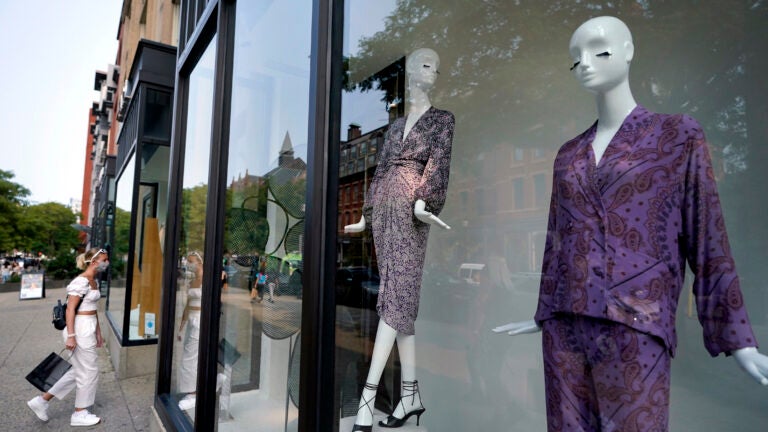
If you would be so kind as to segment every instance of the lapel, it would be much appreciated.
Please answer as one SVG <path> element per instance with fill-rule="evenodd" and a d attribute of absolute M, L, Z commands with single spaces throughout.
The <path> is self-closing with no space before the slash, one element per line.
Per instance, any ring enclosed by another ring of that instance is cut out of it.
<path fill-rule="evenodd" d="M 410 147 L 412 142 L 417 141 L 422 135 L 422 130 L 427 122 L 429 116 L 433 114 L 434 107 L 430 106 L 417 120 L 406 137 L 405 134 L 405 123 L 407 119 L 407 116 L 402 118 L 403 119 L 400 132 L 398 131 L 400 136 L 401 136 L 399 153 L 401 154 L 406 149 Z"/>
<path fill-rule="evenodd" d="M 593 206 L 600 217 L 604 218 L 606 213 L 604 200 L 597 186 L 598 167 L 594 161 L 594 153 L 591 145 L 596 133 L 597 121 L 588 130 L 583 133 L 574 155 L 574 169 L 580 186 L 584 195 Z M 626 160 L 634 157 L 635 145 L 645 128 L 640 127 L 649 113 L 644 107 L 637 105 L 627 116 L 617 132 L 612 138 L 600 162 L 600 168 L 618 159 Z M 615 171 L 611 177 L 616 178 L 622 177 L 625 171 L 632 168 L 628 164 L 617 163 L 612 166 Z"/>
<path fill-rule="evenodd" d="M 596 132 L 597 121 L 587 130 L 583 133 L 577 146 L 573 158 L 573 167 L 576 178 L 583 194 L 601 218 L 605 216 L 605 212 L 600 194 L 596 186 L 596 168 L 594 162 L 594 155 L 591 145 Z"/>

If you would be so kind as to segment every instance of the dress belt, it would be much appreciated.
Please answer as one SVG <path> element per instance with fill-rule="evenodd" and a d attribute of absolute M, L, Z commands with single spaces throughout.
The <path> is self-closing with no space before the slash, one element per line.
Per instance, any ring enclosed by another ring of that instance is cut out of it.
<path fill-rule="evenodd" d="M 199 306 L 188 306 L 188 309 L 191 311 L 200 311 L 203 309 Z"/>
<path fill-rule="evenodd" d="M 75 314 L 78 315 L 96 315 L 97 311 L 95 310 L 91 310 L 89 311 L 79 311 Z"/>

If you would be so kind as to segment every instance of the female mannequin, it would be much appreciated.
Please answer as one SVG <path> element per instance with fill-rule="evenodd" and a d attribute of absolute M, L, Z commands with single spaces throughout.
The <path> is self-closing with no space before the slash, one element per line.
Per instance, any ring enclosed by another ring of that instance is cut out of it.
<path fill-rule="evenodd" d="M 589 19 L 574 32 L 570 44 L 574 75 L 583 87 L 596 95 L 598 123 L 561 147 L 555 162 L 553 189 L 538 308 L 534 320 L 508 323 L 493 330 L 515 335 L 542 331 L 549 430 L 562 430 L 565 423 L 587 430 L 666 430 L 668 421 L 669 363 L 676 346 L 674 317 L 683 277 L 682 270 L 686 259 L 695 273 L 694 288 L 707 349 L 714 356 L 722 352 L 731 353 L 742 368 L 763 385 L 768 385 L 768 358 L 757 352 L 756 343 L 746 314 L 722 222 L 722 216 L 705 141 L 698 122 L 687 116 L 651 113 L 636 104 L 629 87 L 628 75 L 635 48 L 627 25 L 612 16 Z"/>
<path fill-rule="evenodd" d="M 398 345 L 402 369 L 402 397 L 391 416 L 378 424 L 383 427 L 399 427 L 412 415 L 417 415 L 417 422 L 424 411 L 415 375 L 415 347 L 413 326 L 418 310 L 419 292 L 429 224 L 450 228 L 430 211 L 439 212 L 444 203 L 447 186 L 454 118 L 452 114 L 432 107 L 428 93 L 436 81 L 439 57 L 432 49 L 421 48 L 413 52 L 406 61 L 410 107 L 406 118 L 396 120 L 388 130 L 379 163 L 363 208 L 363 216 L 358 223 L 345 226 L 345 233 L 364 231 L 367 222 L 371 224 L 378 258 L 381 280 L 377 308 L 380 317 L 371 364 L 361 399 L 353 431 L 370 431 L 373 423 L 372 413 L 378 383 L 395 340 Z"/>

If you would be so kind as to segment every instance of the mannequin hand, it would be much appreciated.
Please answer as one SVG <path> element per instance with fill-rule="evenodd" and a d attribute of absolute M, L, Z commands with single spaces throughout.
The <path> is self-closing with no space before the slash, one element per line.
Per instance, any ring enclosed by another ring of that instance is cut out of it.
<path fill-rule="evenodd" d="M 753 378 L 764 386 L 768 386 L 768 356 L 759 353 L 756 348 L 752 347 L 738 349 L 732 352 L 732 355 L 741 368 Z"/>
<path fill-rule="evenodd" d="M 346 225 L 344 228 L 344 232 L 347 233 L 356 233 L 364 231 L 365 229 L 366 224 L 364 216 L 361 216 L 361 217 L 360 221 L 354 224 Z"/>
<path fill-rule="evenodd" d="M 445 229 L 449 230 L 451 226 L 449 226 L 436 216 L 430 212 L 426 210 L 426 203 L 420 199 L 416 201 L 414 208 L 414 215 L 421 221 L 425 223 L 437 225 Z"/>
<path fill-rule="evenodd" d="M 511 336 L 530 333 L 535 333 L 541 331 L 541 329 L 533 319 L 528 321 L 512 322 L 501 326 L 495 327 L 492 331 L 498 333 L 508 332 L 506 333 Z"/>

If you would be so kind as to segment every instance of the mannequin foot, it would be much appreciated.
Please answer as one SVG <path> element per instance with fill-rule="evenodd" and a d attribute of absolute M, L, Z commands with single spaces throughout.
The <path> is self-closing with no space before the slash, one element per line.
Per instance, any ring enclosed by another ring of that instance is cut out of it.
<path fill-rule="evenodd" d="M 419 425 L 420 417 L 426 410 L 421 401 L 418 385 L 418 381 L 402 381 L 402 392 L 401 399 L 397 405 L 392 415 L 388 416 L 385 420 L 379 422 L 380 426 L 386 428 L 400 428 L 412 416 L 416 415 L 416 424 Z"/>
<path fill-rule="evenodd" d="M 376 393 L 378 385 L 367 383 L 366 382 L 359 406 L 357 416 L 351 432 L 371 432 L 373 425 L 373 415 L 372 408 L 375 401 Z"/>

